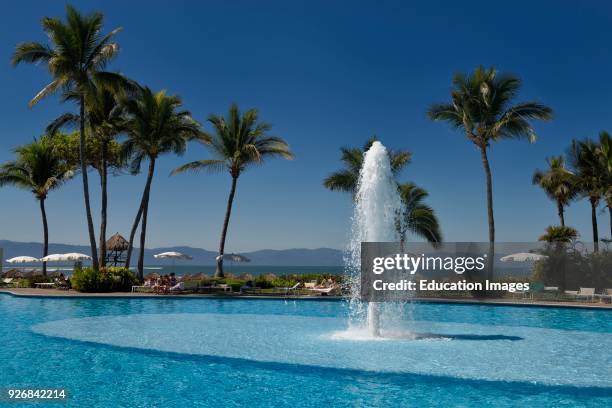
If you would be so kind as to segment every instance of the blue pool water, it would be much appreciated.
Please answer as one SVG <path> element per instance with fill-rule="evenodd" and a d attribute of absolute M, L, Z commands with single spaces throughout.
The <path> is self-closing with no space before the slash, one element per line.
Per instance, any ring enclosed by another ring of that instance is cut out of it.
<path fill-rule="evenodd" d="M 346 332 L 346 306 L 344 302 L 324 301 L 174 299 L 81 299 L 21 298 L 0 294 L 0 387 L 66 387 L 70 395 L 66 406 L 127 407 L 298 406 L 462 406 L 612 407 L 612 312 L 604 310 L 477 306 L 442 304 L 418 304 L 413 306 L 414 323 L 407 324 L 405 329 L 418 335 L 415 339 L 367 341 Z"/>

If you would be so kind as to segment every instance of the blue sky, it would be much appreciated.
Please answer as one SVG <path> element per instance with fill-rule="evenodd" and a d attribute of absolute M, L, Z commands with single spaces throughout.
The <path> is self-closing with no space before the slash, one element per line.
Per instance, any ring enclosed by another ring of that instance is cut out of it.
<path fill-rule="evenodd" d="M 491 153 L 498 241 L 534 241 L 548 225 L 558 223 L 554 205 L 530 182 L 534 169 L 545 167 L 545 157 L 563 152 L 572 138 L 595 137 L 601 129 L 612 130 L 612 7 L 604 2 L 543 1 L 483 2 L 407 2 L 307 1 L 303 2 L 81 1 L 73 3 L 84 11 L 99 10 L 106 14 L 106 31 L 121 25 L 125 30 L 117 37 L 122 49 L 112 67 L 148 86 L 180 95 L 197 120 L 204 121 L 209 113 L 224 113 L 232 101 L 244 108 L 257 107 L 263 119 L 273 124 L 273 133 L 286 138 L 297 156 L 293 162 L 275 160 L 240 177 L 226 251 L 241 251 L 265 248 L 324 247 L 343 248 L 347 240 L 351 210 L 349 196 L 327 191 L 320 185 L 323 178 L 339 167 L 339 146 L 360 145 L 374 133 L 389 147 L 412 150 L 413 161 L 400 178 L 416 182 L 431 192 L 430 203 L 439 215 L 446 241 L 487 240 L 484 176 L 479 154 L 463 135 L 425 117 L 429 104 L 447 100 L 453 72 L 471 70 L 480 63 L 518 74 L 525 83 L 519 99 L 544 102 L 555 110 L 555 120 L 537 125 L 538 143 L 505 141 L 493 146 Z M 26 103 L 50 79 L 45 68 L 33 66 L 10 67 L 9 59 L 17 41 L 45 39 L 39 24 L 41 16 L 63 16 L 65 6 L 60 2 L 22 0 L 12 4 L 0 23 L 0 113 L 0 161 L 10 160 L 12 148 L 39 135 L 52 118 L 74 107 L 50 98 L 30 109 Z M 161 157 L 153 184 L 147 246 L 188 245 L 216 249 L 230 181 L 227 174 L 167 176 L 179 164 L 209 155 L 201 146 L 193 145 L 183 157 Z M 48 196 L 48 210 L 51 242 L 87 243 L 80 183 L 76 180 Z M 42 234 L 37 204 L 29 193 L 8 187 L 0 190 L 0 238 L 40 242 Z M 110 179 L 109 233 L 128 234 L 144 184 L 144 176 L 123 176 Z M 589 206 L 584 201 L 572 204 L 565 217 L 568 224 L 577 227 L 585 241 L 591 238 Z M 600 231 L 609 232 L 608 215 L 599 215 Z M 98 190 L 94 177 L 92 193 L 97 204 Z"/>

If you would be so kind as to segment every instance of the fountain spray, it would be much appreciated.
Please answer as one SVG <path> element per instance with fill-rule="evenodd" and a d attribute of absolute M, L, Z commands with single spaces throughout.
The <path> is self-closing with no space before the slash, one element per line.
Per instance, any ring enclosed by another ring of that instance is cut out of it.
<path fill-rule="evenodd" d="M 355 198 L 350 245 L 346 262 L 350 277 L 351 297 L 350 303 L 351 315 L 349 324 L 363 326 L 364 321 L 371 336 L 379 336 L 381 328 L 381 305 L 374 302 L 369 302 L 366 307 L 359 299 L 361 242 L 397 242 L 399 237 L 396 228 L 396 217 L 401 208 L 401 201 L 391 167 L 388 151 L 379 141 L 375 141 L 365 154 L 360 174 Z"/>

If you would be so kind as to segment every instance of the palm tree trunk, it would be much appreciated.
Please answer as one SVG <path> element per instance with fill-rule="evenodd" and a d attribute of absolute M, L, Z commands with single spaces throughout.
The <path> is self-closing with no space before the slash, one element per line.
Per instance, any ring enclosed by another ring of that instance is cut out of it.
<path fill-rule="evenodd" d="M 98 271 L 99 267 L 99 263 L 96 245 L 95 233 L 93 223 L 90 204 L 89 190 L 87 168 L 87 160 L 85 138 L 85 104 L 84 97 L 80 96 L 80 141 L 79 152 L 82 176 L 84 197 L 88 230 L 91 250 L 93 268 Z"/>
<path fill-rule="evenodd" d="M 610 225 L 610 239 L 612 239 L 612 206 L 608 206 L 609 213 Z"/>
<path fill-rule="evenodd" d="M 131 229 L 129 238 L 128 243 L 128 248 L 126 258 L 125 267 L 128 268 L 130 267 L 131 257 L 133 250 L 133 244 L 135 236 L 136 231 L 140 222 L 144 207 L 144 192 L 142 197 L 141 202 Z"/>
<path fill-rule="evenodd" d="M 597 199 L 592 197 L 591 199 L 590 197 L 591 209 L 592 230 L 593 232 L 594 252 L 598 252 L 599 250 L 599 245 L 598 241 L 599 241 L 598 233 L 597 216 L 596 212 L 597 210 Z"/>
<path fill-rule="evenodd" d="M 46 212 L 44 203 L 45 199 L 42 198 L 39 200 L 42 219 L 43 227 L 43 257 L 48 256 L 48 226 Z M 43 276 L 47 276 L 47 263 L 43 262 L 42 266 L 42 270 Z"/>
<path fill-rule="evenodd" d="M 561 226 L 564 227 L 565 227 L 564 213 L 564 209 L 563 205 L 559 200 L 557 203 L 558 209 L 558 213 L 560 220 Z"/>
<path fill-rule="evenodd" d="M 220 242 L 219 251 L 219 255 L 217 258 L 217 265 L 215 273 L 215 277 L 224 277 L 223 266 L 223 260 L 224 250 L 227 232 L 228 227 L 231 214 L 232 207 L 235 194 L 238 176 L 232 175 L 232 181 L 230 193 L 228 199 L 224 221 Z"/>
<path fill-rule="evenodd" d="M 143 202 L 144 204 L 142 214 L 142 220 L 140 240 L 140 249 L 138 263 L 138 278 L 142 281 L 144 277 L 144 257 L 145 247 L 146 231 L 147 223 L 148 207 L 150 195 L 150 190 L 153 177 L 154 173 L 155 163 L 155 158 L 150 158 L 149 168 L 145 190 L 143 197 Z"/>
<path fill-rule="evenodd" d="M 106 152 L 107 154 L 107 141 L 102 141 L 101 158 L 101 170 L 100 174 L 101 182 L 101 218 L 100 231 L 99 246 L 100 256 L 99 254 L 101 268 L 106 266 L 106 238 L 107 216 L 107 173 L 108 175 Z"/>
<path fill-rule="evenodd" d="M 481 146 L 481 157 L 486 176 L 487 205 L 488 215 L 489 239 L 489 258 L 490 260 L 488 266 L 488 279 L 492 279 L 494 271 L 493 261 L 495 248 L 494 249 L 495 235 L 495 231 L 493 207 L 492 178 L 492 177 L 486 150 L 486 146 Z"/>

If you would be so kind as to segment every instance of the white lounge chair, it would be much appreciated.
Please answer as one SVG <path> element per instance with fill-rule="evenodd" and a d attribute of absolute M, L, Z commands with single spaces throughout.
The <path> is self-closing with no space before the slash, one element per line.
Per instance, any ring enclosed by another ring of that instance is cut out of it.
<path fill-rule="evenodd" d="M 307 289 L 314 289 L 316 287 L 317 283 L 317 281 L 316 280 L 312 280 L 312 281 L 304 283 L 304 288 Z"/>
<path fill-rule="evenodd" d="M 184 290 L 185 286 L 185 283 L 181 281 L 182 282 L 179 282 L 173 286 L 169 288 L 169 291 L 172 292 L 176 292 Z"/>
<path fill-rule="evenodd" d="M 576 298 L 584 298 L 588 300 L 592 300 L 594 298 L 595 292 L 595 288 L 588 288 L 580 287 L 580 289 L 576 295 Z"/>
<path fill-rule="evenodd" d="M 600 298 L 600 301 L 603 301 L 605 299 L 610 299 L 611 303 L 612 301 L 612 288 L 606 288 L 608 289 L 604 289 L 602 294 L 595 294 L 594 297 L 596 297 Z"/>
<path fill-rule="evenodd" d="M 282 287 L 277 289 L 282 290 L 286 291 L 285 292 L 285 295 L 288 295 L 291 291 L 295 291 L 301 284 L 302 283 L 298 282 L 296 284 L 291 287 Z"/>
<path fill-rule="evenodd" d="M 323 295 L 326 295 L 330 293 L 338 287 L 336 286 L 330 286 L 332 287 L 322 288 L 308 288 L 308 290 L 320 293 Z"/>

